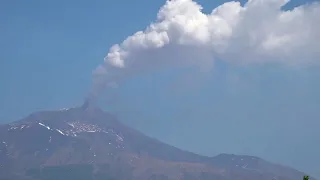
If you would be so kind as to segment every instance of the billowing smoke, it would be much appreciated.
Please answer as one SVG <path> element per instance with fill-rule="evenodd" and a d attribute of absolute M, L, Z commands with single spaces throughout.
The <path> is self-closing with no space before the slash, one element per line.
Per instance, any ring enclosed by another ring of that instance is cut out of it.
<path fill-rule="evenodd" d="M 200 5 L 191 0 L 168 0 L 158 13 L 155 22 L 151 24 L 143 31 L 137 32 L 119 44 L 112 46 L 103 63 L 93 72 L 93 88 L 91 94 L 92 99 L 108 86 L 115 87 L 124 79 L 137 74 L 164 68 L 196 67 L 206 71 L 211 70 L 215 61 L 227 61 L 228 63 L 245 64 L 279 63 L 283 65 L 316 65 L 320 60 L 320 7 L 319 3 L 306 4 L 287 11 L 282 10 L 283 6 L 287 4 L 290 0 L 250 0 L 242 6 L 239 2 L 234 1 L 223 4 L 216 8 L 209 14 L 204 14 Z"/>

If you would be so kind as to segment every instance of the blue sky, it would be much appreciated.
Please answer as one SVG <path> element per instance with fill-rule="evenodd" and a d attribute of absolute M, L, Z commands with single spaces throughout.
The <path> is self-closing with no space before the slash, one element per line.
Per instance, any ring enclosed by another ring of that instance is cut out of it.
<path fill-rule="evenodd" d="M 178 75 L 172 70 L 136 76 L 131 78 L 109 94 L 112 98 L 112 103 L 105 108 L 115 113 L 124 122 L 154 137 L 184 149 L 207 155 L 214 155 L 222 152 L 255 155 L 304 170 L 320 176 L 318 169 L 319 163 L 320 135 L 318 129 L 320 122 L 320 71 L 315 67 L 293 69 L 276 65 L 239 67 L 218 61 L 213 71 L 203 77 L 195 77 L 198 83 L 189 85 L 188 74 Z M 92 71 L 102 62 L 109 49 L 113 44 L 122 42 L 126 37 L 137 31 L 142 30 L 156 18 L 156 14 L 164 2 L 159 0 L 147 1 L 138 0 L 132 1 L 89 1 L 79 0 L 61 1 L 47 1 L 33 0 L 29 1 L 5 0 L 1 4 L 0 29 L 1 38 L 0 45 L 0 122 L 5 123 L 20 119 L 32 112 L 45 109 L 55 109 L 79 105 L 90 88 Z M 204 7 L 204 11 L 207 12 L 226 1 L 202 1 L 197 1 Z M 307 1 L 292 0 L 285 8 L 290 9 Z"/>

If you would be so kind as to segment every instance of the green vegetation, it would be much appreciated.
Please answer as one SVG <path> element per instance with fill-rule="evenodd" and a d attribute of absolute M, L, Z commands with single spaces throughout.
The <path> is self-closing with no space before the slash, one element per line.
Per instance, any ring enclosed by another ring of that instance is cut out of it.
<path fill-rule="evenodd" d="M 129 169 L 113 168 L 107 164 L 99 166 L 99 169 L 103 171 L 93 173 L 94 169 L 92 165 L 68 165 L 52 167 L 48 167 L 37 169 L 32 169 L 27 171 L 27 175 L 38 180 L 73 180 L 71 179 L 80 180 L 111 180 L 124 179 L 128 179 L 128 180 L 132 178 L 132 174 L 127 172 Z M 210 180 L 214 179 L 219 180 L 224 180 L 224 178 L 207 173 L 203 172 L 199 175 L 195 175 L 191 173 L 185 172 L 184 177 L 185 180 L 192 180 L 200 178 L 202 180 Z M 147 180 L 166 180 L 170 179 L 166 176 L 161 174 L 152 174 Z M 308 175 L 303 176 L 303 180 L 310 180 Z"/>
<path fill-rule="evenodd" d="M 89 165 L 65 165 L 67 166 L 48 167 L 40 169 L 32 169 L 27 172 L 27 175 L 37 179 L 46 180 L 72 179 L 83 180 L 88 180 L 92 179 L 92 175 L 93 167 Z"/>
<path fill-rule="evenodd" d="M 108 168 L 111 166 L 105 165 L 98 168 L 104 168 L 103 171 L 97 172 L 94 173 L 94 167 L 91 165 L 62 165 L 64 166 L 60 166 L 48 167 L 32 169 L 28 170 L 26 175 L 33 178 L 37 180 L 92 180 L 105 180 L 130 179 L 131 175 L 130 173 L 127 173 L 125 169 L 117 168 Z"/>

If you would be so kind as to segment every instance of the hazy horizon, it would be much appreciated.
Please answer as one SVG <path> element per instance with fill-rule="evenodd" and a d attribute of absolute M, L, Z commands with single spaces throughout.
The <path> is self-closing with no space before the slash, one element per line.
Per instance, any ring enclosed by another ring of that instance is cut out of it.
<path fill-rule="evenodd" d="M 320 164 L 319 128 L 320 124 L 320 73 L 319 69 L 320 45 L 318 41 L 320 25 L 316 20 L 320 12 L 320 5 L 311 3 L 319 1 L 292 0 L 283 7 L 285 0 L 252 0 L 250 4 L 232 2 L 220 0 L 213 2 L 203 1 L 179 0 L 180 4 L 169 4 L 162 0 L 129 2 L 125 1 L 110 2 L 94 1 L 67 1 L 44 2 L 35 0 L 35 4 L 7 0 L 0 9 L 3 14 L 0 18 L 2 39 L 0 43 L 0 83 L 0 124 L 7 123 L 20 119 L 36 111 L 51 110 L 80 106 L 88 95 L 94 96 L 99 102 L 99 107 L 114 114 L 124 123 L 162 141 L 182 149 L 209 156 L 225 153 L 253 155 L 277 163 L 289 166 L 320 178 L 320 172 L 317 168 Z"/>

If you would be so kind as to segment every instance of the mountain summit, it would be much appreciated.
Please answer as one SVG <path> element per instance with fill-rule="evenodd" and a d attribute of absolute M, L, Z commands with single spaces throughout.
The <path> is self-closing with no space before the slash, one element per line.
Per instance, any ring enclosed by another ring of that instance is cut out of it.
<path fill-rule="evenodd" d="M 112 115 L 91 105 L 87 100 L 81 107 L 62 109 L 58 111 L 43 111 L 34 113 L 23 119 L 12 123 L 0 126 L 0 180 L 45 180 L 62 179 L 71 180 L 75 179 L 96 180 L 104 179 L 131 180 L 147 180 L 151 179 L 166 180 L 170 179 L 233 180 L 300 180 L 305 173 L 268 162 L 256 157 L 224 154 L 214 157 L 206 157 L 182 150 L 149 137 L 136 130 L 126 126 L 119 121 Z"/>

